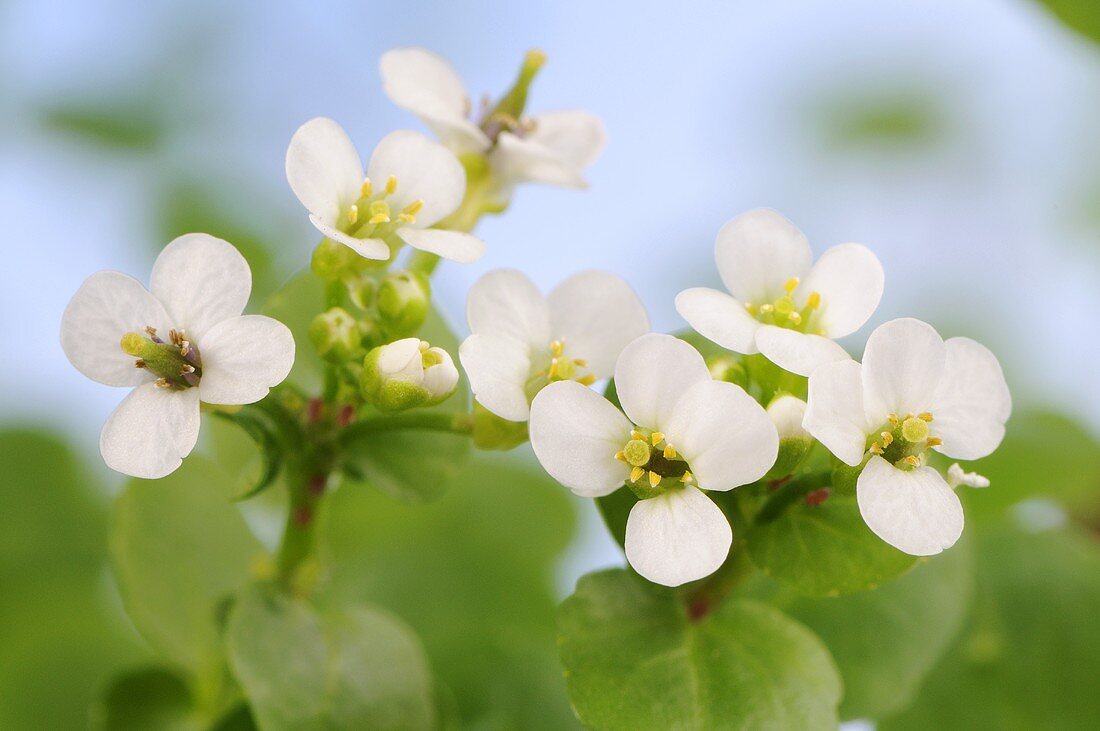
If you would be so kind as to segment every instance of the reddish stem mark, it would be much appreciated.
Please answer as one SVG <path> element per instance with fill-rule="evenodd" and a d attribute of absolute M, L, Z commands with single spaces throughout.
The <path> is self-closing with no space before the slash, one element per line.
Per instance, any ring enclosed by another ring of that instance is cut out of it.
<path fill-rule="evenodd" d="M 704 597 L 699 597 L 692 601 L 688 607 L 688 612 L 689 620 L 694 623 L 699 621 L 709 614 L 713 607 L 708 598 Z"/>
<path fill-rule="evenodd" d="M 793 475 L 787 475 L 787 476 L 774 480 L 767 482 L 767 489 L 770 491 L 775 491 L 783 485 L 792 479 Z"/>
<path fill-rule="evenodd" d="M 804 499 L 807 505 L 814 506 L 821 505 L 831 494 L 831 489 L 827 487 L 823 487 L 806 494 Z"/>
<path fill-rule="evenodd" d="M 337 417 L 337 422 L 340 427 L 345 427 L 349 425 L 354 421 L 355 415 L 355 410 L 353 406 L 349 405 L 344 405 L 340 410 Z"/>
<path fill-rule="evenodd" d="M 297 525 L 303 526 L 309 523 L 313 516 L 313 511 L 309 506 L 303 505 L 299 505 L 294 510 L 294 520 Z"/>
<path fill-rule="evenodd" d="M 311 424 L 315 424 L 322 418 L 324 407 L 323 401 L 319 398 L 311 398 L 308 403 L 307 408 L 307 423 Z"/>
<path fill-rule="evenodd" d="M 310 495 L 316 498 L 320 496 L 324 493 L 326 486 L 326 476 L 322 474 L 318 474 L 311 477 L 308 483 L 307 489 Z"/>

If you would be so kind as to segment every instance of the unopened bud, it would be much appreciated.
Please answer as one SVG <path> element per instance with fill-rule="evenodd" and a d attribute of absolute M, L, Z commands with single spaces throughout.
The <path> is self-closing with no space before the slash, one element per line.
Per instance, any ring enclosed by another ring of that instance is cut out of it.
<path fill-rule="evenodd" d="M 528 425 L 526 421 L 520 422 L 510 421 L 496 415 L 489 411 L 479 403 L 475 401 L 474 406 L 473 433 L 474 444 L 478 449 L 506 451 L 515 448 L 528 440 Z"/>
<path fill-rule="evenodd" d="M 457 387 L 459 375 L 452 358 L 446 351 L 416 338 L 407 338 L 374 348 L 365 358 L 360 384 L 364 397 L 381 412 L 392 413 L 415 407 L 436 405 L 449 397 Z"/>
<path fill-rule="evenodd" d="M 340 363 L 356 357 L 362 353 L 362 334 L 356 321 L 345 309 L 334 307 L 318 315 L 311 322 L 308 333 L 311 341 L 320 356 L 329 362 Z"/>
<path fill-rule="evenodd" d="M 377 294 L 377 305 L 382 328 L 389 338 L 413 335 L 423 324 L 429 311 L 431 299 L 431 290 L 428 278 L 423 273 L 411 271 L 401 271 L 388 274 L 382 281 Z"/>
<path fill-rule="evenodd" d="M 375 277 L 368 272 L 362 272 L 345 278 L 345 285 L 347 289 L 349 298 L 355 306 L 362 310 L 370 310 L 374 304 L 379 285 Z"/>
<path fill-rule="evenodd" d="M 796 397 L 784 394 L 772 400 L 767 409 L 768 414 L 776 428 L 779 438 L 779 447 L 776 462 L 766 477 L 773 479 L 791 474 L 805 457 L 813 443 L 813 437 L 803 429 L 802 425 L 807 403 Z"/>
<path fill-rule="evenodd" d="M 723 354 L 707 358 L 706 363 L 713 379 L 733 383 L 744 388 L 748 382 L 748 374 L 739 357 L 731 354 Z"/>

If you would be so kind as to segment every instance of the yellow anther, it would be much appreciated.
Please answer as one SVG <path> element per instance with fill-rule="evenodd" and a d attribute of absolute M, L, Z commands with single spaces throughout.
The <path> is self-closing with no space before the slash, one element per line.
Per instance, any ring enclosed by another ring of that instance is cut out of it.
<path fill-rule="evenodd" d="M 392 195 L 396 191 L 397 187 L 397 179 L 395 175 L 390 175 L 387 180 L 385 187 L 385 195 Z"/>
<path fill-rule="evenodd" d="M 680 479 L 681 482 L 686 484 L 692 482 L 694 479 L 693 475 L 689 471 L 685 471 L 685 472 Z"/>
<path fill-rule="evenodd" d="M 674 459 L 677 457 L 677 453 L 675 449 L 670 445 L 666 445 L 663 451 L 663 457 L 666 459 Z"/>
<path fill-rule="evenodd" d="M 371 203 L 369 209 L 371 216 L 369 220 L 370 224 L 388 223 L 390 220 L 390 208 L 383 200 L 378 200 Z"/>
<path fill-rule="evenodd" d="M 921 420 L 927 422 L 933 422 L 933 415 L 929 412 L 922 412 L 916 416 Z"/>
<path fill-rule="evenodd" d="M 648 438 L 643 433 L 637 430 L 632 430 L 630 433 L 632 439 L 644 441 Z"/>
<path fill-rule="evenodd" d="M 755 305 L 750 302 L 746 302 L 744 306 L 747 311 L 752 315 L 754 315 L 757 313 L 757 309 Z"/>
<path fill-rule="evenodd" d="M 400 220 L 407 223 L 415 223 L 416 215 L 424 208 L 424 201 L 418 199 L 405 207 L 399 216 Z"/>
<path fill-rule="evenodd" d="M 788 314 L 788 318 L 792 323 L 796 325 L 801 324 L 802 320 L 801 315 L 797 311 L 793 311 Z"/>
<path fill-rule="evenodd" d="M 771 312 L 776 308 L 771 304 L 764 304 L 759 307 L 759 312 L 762 314 L 766 314 Z"/>
<path fill-rule="evenodd" d="M 810 294 L 807 300 L 806 306 L 811 309 L 814 310 L 818 309 L 821 303 L 821 297 L 819 293 L 815 291 Z"/>
<path fill-rule="evenodd" d="M 883 447 L 889 447 L 893 441 L 893 436 L 891 432 L 884 431 L 880 434 Z"/>
<path fill-rule="evenodd" d="M 551 354 L 555 357 L 559 357 L 563 354 L 564 345 L 563 341 L 559 340 L 555 340 L 550 343 L 550 348 Z"/>
<path fill-rule="evenodd" d="M 931 447 L 938 446 L 943 444 L 943 439 L 936 437 L 931 437 L 927 439 L 926 444 L 927 447 Z"/>
<path fill-rule="evenodd" d="M 171 384 L 169 382 L 166 378 L 162 377 L 155 381 L 155 387 L 160 388 L 169 388 Z"/>
<path fill-rule="evenodd" d="M 793 277 L 786 281 L 784 285 L 784 289 L 788 295 L 792 294 L 797 288 L 801 280 L 797 277 Z"/>
<path fill-rule="evenodd" d="M 895 414 L 889 414 L 887 418 L 891 425 L 896 428 L 900 423 L 899 417 Z"/>
<path fill-rule="evenodd" d="M 635 467 L 631 470 L 630 477 L 630 482 L 636 482 L 645 474 L 646 470 L 641 467 Z"/>
<path fill-rule="evenodd" d="M 364 181 L 361 187 L 361 198 L 367 198 L 371 197 L 372 193 L 372 184 L 369 177 L 364 179 Z"/>
<path fill-rule="evenodd" d="M 553 379 L 557 375 L 558 365 L 558 358 L 552 358 L 547 374 L 550 379 Z"/>
<path fill-rule="evenodd" d="M 653 446 L 657 446 L 660 442 L 664 440 L 664 433 L 657 431 L 651 434 L 650 438 Z"/>
<path fill-rule="evenodd" d="M 585 359 L 573 359 L 573 363 L 577 366 L 582 368 L 587 367 L 588 363 Z"/>
<path fill-rule="evenodd" d="M 660 484 L 662 477 L 658 473 L 651 471 L 648 473 L 649 479 L 649 483 L 652 488 L 656 488 Z"/>
<path fill-rule="evenodd" d="M 581 377 L 575 380 L 582 385 L 586 386 L 590 386 L 595 383 L 596 379 L 595 375 L 591 374 L 586 375 Z"/>
<path fill-rule="evenodd" d="M 913 455 L 909 455 L 905 457 L 900 461 L 914 467 L 920 466 L 920 460 L 917 456 Z"/>
<path fill-rule="evenodd" d="M 348 214 L 349 222 L 354 225 L 358 220 L 358 206 L 354 204 L 350 206 Z"/>
<path fill-rule="evenodd" d="M 877 455 L 881 455 L 883 452 L 883 448 L 877 441 L 870 446 L 869 450 L 872 454 Z"/>
<path fill-rule="evenodd" d="M 623 451 L 618 451 L 614 456 L 616 460 L 622 461 L 626 461 L 626 459 L 625 455 Z"/>

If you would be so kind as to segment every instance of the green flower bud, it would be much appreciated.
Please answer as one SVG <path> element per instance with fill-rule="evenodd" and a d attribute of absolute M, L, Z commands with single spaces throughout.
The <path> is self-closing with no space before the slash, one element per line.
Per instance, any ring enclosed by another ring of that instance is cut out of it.
<path fill-rule="evenodd" d="M 527 422 L 515 422 L 504 419 L 487 410 L 480 403 L 474 402 L 473 434 L 474 444 L 478 449 L 508 451 L 528 441 L 528 427 Z"/>
<path fill-rule="evenodd" d="M 311 323 L 308 332 L 310 339 L 318 353 L 325 360 L 335 363 L 345 362 L 359 356 L 362 352 L 362 333 L 356 320 L 343 308 L 335 307 L 316 316 Z"/>
<path fill-rule="evenodd" d="M 803 429 L 802 423 L 806 408 L 806 402 L 787 394 L 782 394 L 772 400 L 766 410 L 777 430 L 779 438 L 779 446 L 777 460 L 765 478 L 774 479 L 790 475 L 806 456 L 813 443 L 813 437 Z"/>
<path fill-rule="evenodd" d="M 733 383 L 744 388 L 748 386 L 748 374 L 739 356 L 728 354 L 721 354 L 706 359 L 706 363 L 713 379 Z"/>
<path fill-rule="evenodd" d="M 361 393 L 379 412 L 392 413 L 415 407 L 436 405 L 449 397 L 457 387 L 459 375 L 452 359 L 446 351 L 416 338 L 407 338 L 374 348 L 365 357 L 360 382 Z"/>
<path fill-rule="evenodd" d="M 423 273 L 411 271 L 400 271 L 388 274 L 382 281 L 377 293 L 377 305 L 382 329 L 389 337 L 394 338 L 411 335 L 423 325 L 429 311 L 431 299 L 431 290 L 428 278 Z"/>
<path fill-rule="evenodd" d="M 362 272 L 344 279 L 349 298 L 356 307 L 364 311 L 371 309 L 374 305 L 379 286 L 375 277 L 366 272 Z"/>

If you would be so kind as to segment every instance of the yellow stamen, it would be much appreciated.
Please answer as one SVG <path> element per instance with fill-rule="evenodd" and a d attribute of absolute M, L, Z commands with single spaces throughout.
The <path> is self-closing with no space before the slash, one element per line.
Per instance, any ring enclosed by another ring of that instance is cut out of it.
<path fill-rule="evenodd" d="M 693 475 L 688 471 L 686 471 L 680 479 L 681 482 L 686 484 L 692 482 L 694 479 Z"/>
<path fill-rule="evenodd" d="M 580 378 L 576 379 L 579 384 L 586 386 L 590 386 L 595 383 L 596 377 L 592 374 L 588 374 Z"/>
<path fill-rule="evenodd" d="M 367 198 L 371 197 L 372 193 L 372 183 L 369 177 L 365 178 L 361 188 L 361 198 Z"/>
<path fill-rule="evenodd" d="M 553 379 L 557 375 L 558 365 L 558 358 L 552 358 L 547 374 L 549 378 Z"/>
<path fill-rule="evenodd" d="M 870 446 L 869 451 L 875 455 L 879 455 L 883 454 L 883 448 L 877 441 Z"/>
<path fill-rule="evenodd" d="M 632 430 L 630 433 L 632 439 L 644 441 L 646 440 L 646 436 L 638 430 Z"/>
<path fill-rule="evenodd" d="M 927 447 L 931 447 L 938 446 L 943 444 L 943 439 L 936 437 L 931 437 L 927 439 L 926 444 Z"/>
<path fill-rule="evenodd" d="M 384 201 L 378 200 L 371 203 L 369 209 L 371 216 L 369 220 L 370 224 L 388 223 L 390 220 L 390 208 Z"/>
<path fill-rule="evenodd" d="M 664 434 L 661 432 L 653 432 L 651 435 L 651 442 L 653 446 L 657 446 L 660 442 L 664 440 Z"/>
<path fill-rule="evenodd" d="M 582 368 L 587 367 L 588 363 L 585 359 L 578 359 L 573 359 L 573 363 L 577 366 Z"/>
<path fill-rule="evenodd" d="M 634 467 L 630 474 L 630 482 L 636 482 L 645 474 L 646 470 L 641 467 Z"/>
<path fill-rule="evenodd" d="M 798 286 L 801 280 L 797 277 L 793 277 L 786 281 L 784 285 L 784 289 L 788 295 L 792 294 Z"/>
<path fill-rule="evenodd" d="M 891 432 L 884 431 L 880 434 L 883 447 L 889 447 L 893 440 L 893 436 Z"/>
<path fill-rule="evenodd" d="M 899 417 L 895 414 L 891 414 L 887 417 L 890 424 L 896 428 L 900 423 Z"/>
<path fill-rule="evenodd" d="M 663 451 L 663 455 L 665 459 L 674 459 L 677 457 L 677 453 L 675 449 L 670 445 L 666 445 Z"/>
<path fill-rule="evenodd" d="M 385 187 L 385 195 L 392 195 L 396 191 L 397 185 L 397 179 L 395 175 L 390 175 L 387 180 Z"/>
<path fill-rule="evenodd" d="M 651 471 L 647 474 L 649 474 L 649 483 L 652 488 L 656 488 L 660 483 L 662 478 L 658 473 Z"/>
<path fill-rule="evenodd" d="M 771 304 L 764 304 L 759 307 L 759 312 L 762 314 L 766 314 L 771 312 L 774 310 L 774 306 Z"/>
<path fill-rule="evenodd" d="M 817 292 L 812 292 L 808 297 L 806 306 L 811 309 L 815 310 L 818 309 L 821 303 L 821 295 Z"/>
<path fill-rule="evenodd" d="M 358 206 L 353 204 L 349 209 L 349 222 L 354 225 L 358 220 Z"/>
<path fill-rule="evenodd" d="M 555 357 L 560 357 L 562 354 L 564 346 L 563 342 L 559 340 L 555 340 L 550 343 L 550 348 L 551 354 Z"/>
<path fill-rule="evenodd" d="M 802 319 L 800 314 L 796 311 L 792 311 L 792 312 L 788 314 L 788 318 L 792 323 L 796 325 L 801 324 Z"/>
<path fill-rule="evenodd" d="M 929 412 L 922 412 L 916 416 L 921 420 L 927 422 L 933 422 L 933 415 Z"/>
<path fill-rule="evenodd" d="M 625 455 L 623 451 L 618 451 L 614 456 L 616 460 L 622 461 L 626 461 L 626 459 Z"/>
<path fill-rule="evenodd" d="M 416 215 L 424 208 L 424 201 L 418 199 L 405 207 L 399 216 L 399 220 L 408 223 L 415 223 Z"/>
<path fill-rule="evenodd" d="M 744 306 L 749 313 L 749 314 L 754 315 L 757 313 L 757 307 L 752 303 L 746 302 Z"/>
<path fill-rule="evenodd" d="M 902 459 L 901 461 L 913 467 L 917 467 L 920 466 L 920 461 L 918 457 L 913 455 L 909 455 Z"/>

